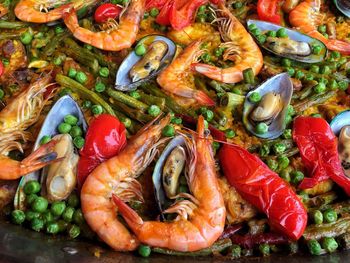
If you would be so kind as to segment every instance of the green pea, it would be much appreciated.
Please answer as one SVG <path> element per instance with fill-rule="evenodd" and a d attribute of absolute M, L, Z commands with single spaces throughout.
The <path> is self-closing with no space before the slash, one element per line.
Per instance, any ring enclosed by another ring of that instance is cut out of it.
<path fill-rule="evenodd" d="M 148 109 L 148 114 L 154 117 L 158 116 L 161 112 L 161 109 L 156 105 L 151 105 Z"/>
<path fill-rule="evenodd" d="M 99 71 L 99 75 L 102 77 L 107 78 L 109 75 L 109 69 L 106 67 L 101 67 Z"/>
<path fill-rule="evenodd" d="M 324 220 L 328 223 L 331 223 L 337 221 L 338 217 L 337 213 L 332 209 L 328 209 L 323 212 L 323 216 Z"/>
<path fill-rule="evenodd" d="M 315 223 L 316 224 L 322 224 L 323 222 L 323 215 L 321 211 L 320 210 L 316 210 L 313 214 L 313 220 Z"/>
<path fill-rule="evenodd" d="M 264 157 L 268 156 L 270 152 L 270 148 L 269 145 L 265 144 L 264 144 L 260 146 L 259 153 L 260 156 Z"/>
<path fill-rule="evenodd" d="M 319 25 L 318 27 L 318 31 L 321 33 L 325 33 L 326 31 L 326 25 Z"/>
<path fill-rule="evenodd" d="M 78 126 L 73 126 L 70 132 L 70 134 L 72 137 L 73 138 L 80 136 L 82 136 L 83 132 L 81 128 Z"/>
<path fill-rule="evenodd" d="M 305 76 L 305 80 L 310 81 L 314 79 L 314 77 L 311 73 L 307 73 Z"/>
<path fill-rule="evenodd" d="M 314 92 L 318 94 L 324 93 L 326 90 L 326 86 L 325 84 L 321 82 L 322 83 L 319 83 L 315 86 L 313 88 Z"/>
<path fill-rule="evenodd" d="M 50 222 L 52 223 L 47 224 L 46 231 L 47 233 L 52 234 L 56 234 L 58 233 L 60 229 L 58 223 L 54 222 Z"/>
<path fill-rule="evenodd" d="M 55 34 L 59 34 L 64 32 L 64 29 L 60 26 L 56 26 L 55 29 Z"/>
<path fill-rule="evenodd" d="M 233 93 L 238 95 L 242 95 L 242 91 L 238 88 L 236 87 L 235 86 L 232 90 Z"/>
<path fill-rule="evenodd" d="M 209 63 L 211 61 L 211 57 L 209 53 L 206 52 L 201 55 L 201 60 L 206 63 Z"/>
<path fill-rule="evenodd" d="M 282 38 L 288 37 L 288 36 L 287 32 L 285 28 L 281 28 L 277 30 L 276 35 L 277 37 Z"/>
<path fill-rule="evenodd" d="M 29 32 L 27 31 L 23 33 L 20 36 L 20 41 L 25 45 L 27 45 L 31 43 L 33 39 L 33 35 Z"/>
<path fill-rule="evenodd" d="M 325 65 L 321 67 L 320 70 L 320 74 L 326 74 L 327 75 L 331 73 L 331 68 L 330 70 L 329 66 Z"/>
<path fill-rule="evenodd" d="M 318 82 L 321 83 L 326 84 L 324 85 L 328 84 L 328 79 L 322 77 L 318 79 Z"/>
<path fill-rule="evenodd" d="M 34 200 L 38 197 L 36 194 L 29 194 L 31 195 L 27 195 L 25 201 L 26 199 L 26 203 L 29 207 L 31 205 Z"/>
<path fill-rule="evenodd" d="M 94 115 L 98 115 L 103 113 L 103 109 L 101 105 L 92 105 L 91 110 Z"/>
<path fill-rule="evenodd" d="M 39 197 L 34 200 L 31 206 L 32 210 L 36 212 L 41 213 L 45 212 L 48 207 L 48 203 L 47 199 L 43 198 L 45 197 Z"/>
<path fill-rule="evenodd" d="M 125 128 L 130 128 L 132 124 L 131 119 L 127 118 L 124 118 L 124 120 L 122 120 L 123 125 L 124 123 Z"/>
<path fill-rule="evenodd" d="M 0 100 L 4 98 L 5 94 L 4 90 L 0 88 Z"/>
<path fill-rule="evenodd" d="M 156 8 L 152 8 L 149 13 L 150 13 L 150 16 L 155 18 L 156 17 L 158 16 L 159 12 L 160 11 Z"/>
<path fill-rule="evenodd" d="M 39 182 L 35 180 L 30 180 L 32 181 L 29 181 L 24 185 L 23 190 L 26 195 L 32 194 L 36 194 L 36 193 L 40 192 L 41 188 L 40 184 Z"/>
<path fill-rule="evenodd" d="M 288 167 L 290 162 L 288 157 L 286 156 L 278 156 L 277 159 L 278 164 L 278 168 L 281 170 L 284 169 Z"/>
<path fill-rule="evenodd" d="M 66 206 L 66 203 L 63 201 L 56 201 L 52 203 L 51 208 L 51 213 L 55 216 L 61 216 L 65 210 Z"/>
<path fill-rule="evenodd" d="M 88 44 L 84 44 L 84 48 L 88 50 L 92 50 L 94 48 L 92 46 Z"/>
<path fill-rule="evenodd" d="M 269 244 L 265 243 L 266 244 L 261 244 L 259 245 L 259 249 L 260 253 L 264 256 L 268 256 L 270 253 L 270 248 Z"/>
<path fill-rule="evenodd" d="M 145 45 L 143 43 L 139 43 L 135 48 L 135 51 L 136 55 L 141 56 L 143 56 L 146 52 L 147 51 Z"/>
<path fill-rule="evenodd" d="M 272 30 L 268 31 L 267 30 L 266 36 L 269 37 L 276 37 L 277 33 L 276 35 L 276 31 L 270 31 Z"/>
<path fill-rule="evenodd" d="M 282 58 L 281 63 L 284 67 L 290 67 L 291 65 L 292 64 L 290 59 L 286 58 Z"/>
<path fill-rule="evenodd" d="M 100 93 L 105 91 L 106 87 L 104 83 L 100 82 L 96 82 L 95 87 L 95 91 Z"/>
<path fill-rule="evenodd" d="M 320 69 L 319 66 L 315 65 L 312 65 L 310 68 L 310 71 L 317 74 L 317 72 L 318 74 Z"/>
<path fill-rule="evenodd" d="M 329 81 L 328 86 L 330 89 L 335 90 L 338 88 L 338 84 L 336 80 L 334 79 L 333 79 Z"/>
<path fill-rule="evenodd" d="M 212 144 L 213 149 L 216 151 L 220 148 L 220 143 L 219 142 L 215 142 L 215 140 Z"/>
<path fill-rule="evenodd" d="M 214 115 L 213 111 L 209 110 L 207 110 L 203 115 L 204 118 L 209 122 L 213 120 L 214 116 Z"/>
<path fill-rule="evenodd" d="M 59 93 L 60 98 L 61 97 L 72 93 L 72 90 L 68 88 L 62 88 Z"/>
<path fill-rule="evenodd" d="M 269 128 L 267 124 L 265 123 L 261 123 L 257 124 L 255 128 L 255 132 L 258 134 L 262 134 L 260 135 L 267 133 L 267 132 Z"/>
<path fill-rule="evenodd" d="M 249 97 L 249 101 L 252 103 L 256 103 L 260 101 L 261 101 L 262 97 L 261 96 L 258 92 L 252 92 L 250 96 Z"/>
<path fill-rule="evenodd" d="M 295 115 L 296 112 L 295 111 L 293 106 L 289 104 L 287 107 L 287 114 L 291 116 Z"/>
<path fill-rule="evenodd" d="M 183 124 L 182 123 L 182 119 L 181 118 L 173 117 L 171 119 L 171 123 L 179 125 Z"/>
<path fill-rule="evenodd" d="M 244 3 L 238 2 L 234 2 L 236 3 L 232 3 L 234 4 L 232 5 L 234 9 L 237 9 L 242 8 L 243 4 Z"/>
<path fill-rule="evenodd" d="M 130 96 L 136 99 L 140 99 L 141 97 L 141 96 L 139 92 L 135 90 L 136 91 L 133 91 L 129 92 L 129 96 Z"/>
<path fill-rule="evenodd" d="M 329 35 L 327 33 L 323 33 L 323 35 L 325 38 L 329 38 Z"/>
<path fill-rule="evenodd" d="M 272 148 L 273 148 L 273 151 L 277 154 L 283 154 L 281 153 L 285 152 L 286 148 L 286 145 L 283 143 L 278 143 L 274 144 Z"/>
<path fill-rule="evenodd" d="M 80 228 L 76 225 L 74 225 L 74 224 L 70 226 L 68 230 L 68 233 L 69 237 L 74 239 L 78 237 L 79 236 L 81 231 L 80 232 Z"/>
<path fill-rule="evenodd" d="M 149 12 L 145 12 L 144 15 L 143 19 L 147 19 L 150 15 Z"/>
<path fill-rule="evenodd" d="M 295 74 L 295 78 L 298 79 L 302 79 L 305 75 L 301 70 L 297 70 Z"/>
<path fill-rule="evenodd" d="M 225 132 L 225 134 L 226 138 L 230 138 L 228 139 L 234 138 L 236 134 L 235 133 L 232 129 L 227 129 Z"/>
<path fill-rule="evenodd" d="M 31 221 L 35 218 L 39 218 L 40 217 L 40 213 L 30 210 L 27 210 L 25 213 L 25 218 L 27 221 Z"/>
<path fill-rule="evenodd" d="M 262 32 L 261 31 L 259 28 L 255 28 L 249 31 L 255 36 L 261 35 Z"/>
<path fill-rule="evenodd" d="M 295 73 L 295 69 L 290 67 L 286 68 L 287 73 L 292 77 L 293 77 Z"/>
<path fill-rule="evenodd" d="M 313 239 L 311 241 L 310 239 L 307 243 L 309 250 L 312 255 L 320 255 L 321 253 L 321 246 L 317 240 Z"/>
<path fill-rule="evenodd" d="M 162 131 L 163 136 L 168 137 L 173 137 L 175 134 L 175 130 L 173 126 L 172 125 L 168 125 L 164 127 Z"/>
<path fill-rule="evenodd" d="M 51 136 L 47 135 L 43 136 L 40 140 L 40 145 L 43 145 L 51 141 Z"/>
<path fill-rule="evenodd" d="M 71 222 L 73 219 L 73 215 L 75 211 L 75 209 L 71 207 L 67 207 L 64 211 L 62 215 L 63 220 L 67 222 Z"/>
<path fill-rule="evenodd" d="M 34 218 L 31 222 L 31 227 L 34 231 L 39 232 L 44 228 L 44 220 L 39 218 Z"/>
<path fill-rule="evenodd" d="M 141 244 L 138 248 L 138 252 L 140 256 L 145 257 L 149 257 L 151 253 L 151 249 L 150 246 L 144 245 Z"/>
<path fill-rule="evenodd" d="M 287 115 L 285 119 L 285 121 L 286 125 L 287 125 L 292 122 L 293 118 L 291 115 Z"/>
<path fill-rule="evenodd" d="M 84 138 L 80 136 L 76 136 L 73 140 L 73 143 L 76 148 L 79 149 L 83 148 L 84 144 L 85 144 L 85 140 Z"/>
<path fill-rule="evenodd" d="M 272 159 L 268 159 L 267 161 L 267 165 L 272 171 L 276 171 L 278 168 L 278 164 L 276 160 Z"/>
<path fill-rule="evenodd" d="M 70 124 L 66 123 L 62 123 L 58 126 L 58 130 L 60 134 L 68 134 L 71 130 L 72 126 Z"/>
<path fill-rule="evenodd" d="M 336 251 L 338 247 L 338 244 L 336 240 L 332 237 L 325 237 L 322 241 L 322 246 L 327 252 L 331 253 Z"/>
<path fill-rule="evenodd" d="M 75 78 L 77 74 L 77 70 L 74 68 L 69 68 L 68 73 L 68 77 L 73 78 Z"/>
<path fill-rule="evenodd" d="M 57 66 L 60 66 L 63 62 L 63 61 L 62 57 L 55 57 L 53 61 L 53 64 Z"/>
<path fill-rule="evenodd" d="M 209 124 L 205 119 L 204 121 L 204 125 L 205 129 L 208 129 L 209 128 Z"/>
<path fill-rule="evenodd" d="M 198 12 L 200 13 L 204 13 L 207 9 L 207 6 L 206 5 L 202 5 L 198 8 Z"/>
<path fill-rule="evenodd" d="M 67 200 L 68 206 L 75 208 L 78 207 L 78 206 L 80 202 L 78 195 L 74 192 L 72 193 L 71 193 Z"/>
<path fill-rule="evenodd" d="M 300 171 L 293 171 L 291 174 L 291 182 L 296 185 L 300 183 L 304 178 L 304 174 Z"/>
<path fill-rule="evenodd" d="M 197 13 L 196 18 L 196 22 L 203 23 L 205 23 L 207 18 L 207 15 L 202 13 Z"/>
<path fill-rule="evenodd" d="M 304 191 L 300 191 L 298 195 L 300 199 L 301 199 L 303 203 L 307 202 L 308 198 L 309 200 L 309 195 Z"/>
<path fill-rule="evenodd" d="M 77 224 L 79 225 L 83 223 L 84 221 L 84 217 L 81 209 L 76 209 L 74 212 L 73 217 L 73 221 Z"/>
<path fill-rule="evenodd" d="M 260 35 L 256 36 L 257 39 L 260 44 L 264 44 L 266 42 L 267 36 L 265 35 Z"/>
<path fill-rule="evenodd" d="M 230 256 L 233 258 L 240 258 L 242 253 L 242 250 L 240 246 L 235 244 L 233 244 L 230 249 Z"/>
<path fill-rule="evenodd" d="M 51 211 L 48 210 L 44 212 L 42 216 L 42 217 L 46 224 L 50 223 L 56 220 L 55 219 L 55 218 L 51 212 Z"/>
<path fill-rule="evenodd" d="M 84 72 L 80 71 L 78 71 L 75 77 L 75 80 L 82 84 L 84 84 L 87 80 L 87 76 Z"/>
<path fill-rule="evenodd" d="M 217 57 L 223 56 L 222 55 L 224 51 L 224 48 L 219 48 L 221 47 L 217 48 L 214 50 L 214 55 Z"/>
<path fill-rule="evenodd" d="M 339 81 L 338 84 L 339 89 L 345 91 L 347 88 L 348 90 L 349 82 L 347 81 Z"/>
<path fill-rule="evenodd" d="M 341 56 L 340 52 L 336 51 L 332 51 L 330 55 L 330 57 L 334 58 L 335 59 L 339 59 Z"/>
<path fill-rule="evenodd" d="M 64 122 L 73 126 L 74 124 L 75 126 L 78 122 L 78 118 L 73 115 L 69 114 L 64 117 Z"/>
<path fill-rule="evenodd" d="M 257 29 L 257 25 L 253 23 L 249 25 L 248 28 L 250 31 L 255 30 L 253 29 Z"/>
<path fill-rule="evenodd" d="M 87 109 L 91 108 L 92 104 L 92 102 L 88 100 L 84 100 L 86 101 L 83 101 L 82 106 L 83 108 Z"/>
<path fill-rule="evenodd" d="M 279 173 L 280 177 L 286 181 L 286 182 L 290 182 L 291 180 L 290 174 L 288 170 L 284 169 L 286 170 L 283 170 Z"/>
<path fill-rule="evenodd" d="M 292 137 L 292 130 L 290 129 L 285 129 L 283 132 L 282 137 L 285 139 L 291 139 Z"/>
<path fill-rule="evenodd" d="M 25 213 L 21 210 L 15 210 L 11 212 L 11 220 L 14 224 L 18 224 L 18 225 L 22 224 L 25 220 L 26 218 Z"/>

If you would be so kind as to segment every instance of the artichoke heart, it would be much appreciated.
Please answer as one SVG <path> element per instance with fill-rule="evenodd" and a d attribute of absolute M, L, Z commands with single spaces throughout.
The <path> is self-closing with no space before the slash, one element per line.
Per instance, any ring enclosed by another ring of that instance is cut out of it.
<path fill-rule="evenodd" d="M 268 125 L 275 119 L 282 109 L 283 108 L 281 96 L 280 94 L 273 92 L 269 92 L 263 96 L 260 102 L 254 110 L 252 111 L 250 116 L 251 120 L 255 123 L 263 122 L 267 124 Z"/>
<path fill-rule="evenodd" d="M 52 139 L 59 141 L 55 146 L 54 150 L 57 154 L 59 158 L 63 158 L 62 161 L 55 163 L 51 164 L 44 172 L 46 173 L 46 185 L 47 197 L 49 201 L 57 201 L 66 199 L 74 189 L 76 185 L 76 169 L 79 157 L 74 151 L 74 147 L 73 142 L 71 136 L 67 134 L 57 135 Z"/>
<path fill-rule="evenodd" d="M 286 55 L 309 56 L 312 52 L 312 50 L 309 44 L 305 42 L 296 41 L 289 38 L 268 37 L 266 40 L 265 44 L 266 46 L 277 54 Z"/>
<path fill-rule="evenodd" d="M 164 165 L 163 170 L 163 187 L 168 198 L 172 198 L 177 195 L 177 190 L 179 186 L 179 178 L 181 173 L 184 168 L 186 159 L 185 149 L 181 146 L 177 146 L 169 155 Z"/>
<path fill-rule="evenodd" d="M 145 55 L 132 67 L 129 73 L 132 82 L 136 82 L 149 76 L 152 72 L 157 71 L 161 64 L 161 62 L 166 53 L 168 49 L 168 45 L 163 41 L 155 41 L 149 46 L 147 51 Z"/>
<path fill-rule="evenodd" d="M 339 156 L 345 173 L 349 178 L 350 176 L 350 126 L 344 126 L 341 130 L 339 137 Z"/>

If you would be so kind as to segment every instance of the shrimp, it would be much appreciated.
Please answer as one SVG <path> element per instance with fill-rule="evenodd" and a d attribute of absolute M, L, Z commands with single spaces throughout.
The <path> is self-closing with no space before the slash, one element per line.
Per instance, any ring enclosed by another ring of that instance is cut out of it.
<path fill-rule="evenodd" d="M 47 75 L 39 79 L 33 83 L 27 88 L 12 99 L 0 113 L 0 133 L 7 133 L 15 131 L 23 131 L 33 124 L 37 121 L 40 115 L 42 109 L 45 105 L 47 99 L 44 98 L 43 94 L 49 86 L 54 85 L 49 83 L 51 80 L 51 75 L 47 73 Z"/>
<path fill-rule="evenodd" d="M 217 240 L 222 233 L 225 225 L 226 212 L 224 202 L 219 188 L 211 143 L 211 140 L 205 137 L 204 119 L 201 115 L 198 120 L 198 136 L 192 140 L 185 136 L 186 142 L 186 146 L 190 154 L 190 165 L 187 166 L 187 180 L 193 196 L 189 194 L 179 194 L 184 197 L 191 199 L 176 202 L 172 207 L 168 208 L 165 212 L 170 213 L 178 212 L 179 216 L 173 222 L 143 221 L 139 215 L 122 201 L 119 197 L 113 194 L 113 199 L 125 221 L 142 243 L 152 246 L 161 247 L 184 252 L 191 251 L 195 251 L 209 247 Z"/>
<path fill-rule="evenodd" d="M 290 24 L 298 29 L 304 33 L 321 41 L 326 45 L 328 49 L 338 51 L 343 54 L 350 55 L 350 43 L 343 41 L 335 39 L 329 39 L 324 36 L 317 30 L 317 26 L 321 24 L 324 16 L 320 12 L 321 0 L 306 0 L 301 3 L 295 8 L 290 12 L 289 17 Z"/>
<path fill-rule="evenodd" d="M 54 139 L 52 141 L 42 146 L 35 151 L 23 160 L 19 161 L 14 160 L 4 155 L 0 155 L 0 180 L 14 180 L 18 179 L 22 176 L 30 173 L 40 169 L 51 163 L 61 160 L 57 158 L 57 153 L 53 151 L 53 146 L 57 143 Z"/>
<path fill-rule="evenodd" d="M 131 47 L 135 41 L 145 9 L 145 0 L 131 0 L 130 4 L 120 17 L 118 25 L 113 19 L 109 19 L 105 25 L 106 30 L 98 32 L 94 32 L 79 26 L 78 20 L 74 8 L 65 13 L 63 17 L 66 25 L 73 34 L 74 37 L 83 42 L 103 50 L 114 51 L 119 51 L 123 49 Z"/>
<path fill-rule="evenodd" d="M 97 0 L 76 0 L 72 3 L 68 4 L 64 4 L 68 1 L 56 0 L 20 0 L 16 6 L 14 10 L 16 17 L 21 20 L 26 22 L 39 23 L 46 23 L 50 22 L 55 21 L 62 18 L 63 12 L 67 6 L 72 6 L 76 9 L 80 9 L 84 7 L 98 2 Z M 62 5 L 56 8 L 49 10 L 55 6 L 62 4 Z"/>
<path fill-rule="evenodd" d="M 256 76 L 259 73 L 263 65 L 263 57 L 259 48 L 251 36 L 240 22 L 231 13 L 222 3 L 215 15 L 219 15 L 216 20 L 218 24 L 221 37 L 226 42 L 219 46 L 225 49 L 223 56 L 224 60 L 229 60 L 235 62 L 234 66 L 226 68 L 221 68 L 207 64 L 199 63 L 192 64 L 192 68 L 196 71 L 212 79 L 226 83 L 236 83 L 243 80 L 243 71 L 246 69 L 251 68 Z"/>
<path fill-rule="evenodd" d="M 32 135 L 28 132 L 18 131 L 13 131 L 15 132 L 0 134 L 0 155 L 8 155 L 8 153 L 14 150 L 18 150 L 23 153 L 23 147 L 22 143 L 25 143 L 29 141 Z"/>
<path fill-rule="evenodd" d="M 190 65 L 204 52 L 200 48 L 202 41 L 194 41 L 166 68 L 158 75 L 157 81 L 161 88 L 170 93 L 175 95 L 189 99 L 193 99 L 202 105 L 213 106 L 215 105 L 214 101 L 204 92 L 196 89 L 193 82 L 189 81 L 190 76 L 191 78 Z"/>
<path fill-rule="evenodd" d="M 0 3 L 0 17 L 1 17 L 7 14 L 8 13 L 8 9 L 5 5 Z"/>
<path fill-rule="evenodd" d="M 141 130 L 130 140 L 125 148 L 116 156 L 100 164 L 87 178 L 81 190 L 81 201 L 82 209 L 85 218 L 90 227 L 96 232 L 101 239 L 114 249 L 120 251 L 130 251 L 136 249 L 139 244 L 139 242 L 118 219 L 117 214 L 118 211 L 114 205 L 111 199 L 112 194 L 115 193 L 126 202 L 135 197 L 142 201 L 141 185 L 135 178 L 142 173 L 152 160 L 157 152 L 157 145 L 163 142 L 160 139 L 162 130 L 170 121 L 169 115 L 160 120 L 158 124 L 151 123 Z"/>

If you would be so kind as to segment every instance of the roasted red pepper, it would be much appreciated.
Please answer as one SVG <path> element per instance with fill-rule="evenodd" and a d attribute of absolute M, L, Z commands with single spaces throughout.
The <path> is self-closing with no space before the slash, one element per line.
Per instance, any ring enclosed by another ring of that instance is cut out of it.
<path fill-rule="evenodd" d="M 231 239 L 234 244 L 237 244 L 245 248 L 250 249 L 251 249 L 258 245 L 263 244 L 277 245 L 280 244 L 286 244 L 290 241 L 286 237 L 279 234 L 273 233 L 264 233 L 260 234 L 252 235 L 248 234 L 243 236 L 239 235 L 235 235 L 231 236 Z"/>
<path fill-rule="evenodd" d="M 111 115 L 106 114 L 102 114 L 95 118 L 91 123 L 87 132 L 85 139 L 85 144 L 83 148 L 80 152 L 80 158 L 78 164 L 78 187 L 81 188 L 86 178 L 92 171 L 97 166 L 102 162 L 116 155 L 126 144 L 126 130 L 123 124 L 115 117 Z"/>
<path fill-rule="evenodd" d="M 239 194 L 245 199 L 261 211 L 267 215 L 271 227 L 294 240 L 299 239 L 303 233 L 307 223 L 307 213 L 302 203 L 290 186 L 274 172 L 269 169 L 258 157 L 250 153 L 246 150 L 238 146 L 224 144 L 219 153 L 219 158 L 223 172 L 231 185 L 235 187 Z"/>
<path fill-rule="evenodd" d="M 338 144 L 337 139 L 328 123 L 323 118 L 306 117 L 302 116 L 294 119 L 293 132 L 293 139 L 296 143 L 299 149 L 301 157 L 307 171 L 311 178 L 305 178 L 298 187 L 304 189 L 311 188 L 320 182 L 330 178 L 341 187 L 345 190 L 346 194 L 350 196 L 350 179 L 344 175 L 338 153 Z"/>
<path fill-rule="evenodd" d="M 107 3 L 100 5 L 96 10 L 94 16 L 95 21 L 98 23 L 102 23 L 106 22 L 109 18 L 116 19 L 120 14 L 122 10 L 122 8 L 121 7 L 111 3 Z"/>
<path fill-rule="evenodd" d="M 258 0 L 257 7 L 258 16 L 260 20 L 266 21 L 280 25 L 282 21 L 282 17 L 281 4 L 280 6 L 281 0 Z"/>
<path fill-rule="evenodd" d="M 4 71 L 4 66 L 1 60 L 0 63 L 0 77 L 3 75 Z"/>

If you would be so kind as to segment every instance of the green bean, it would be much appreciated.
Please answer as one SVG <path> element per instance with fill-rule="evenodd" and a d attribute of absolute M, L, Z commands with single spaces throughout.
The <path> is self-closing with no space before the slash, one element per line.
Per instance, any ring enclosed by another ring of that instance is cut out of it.
<path fill-rule="evenodd" d="M 15 22 L 13 21 L 11 22 L 3 20 L 0 20 L 0 29 L 17 29 L 27 27 L 29 24 L 22 22 Z"/>
<path fill-rule="evenodd" d="M 247 68 L 249 69 L 245 69 L 243 72 L 243 74 L 244 82 L 248 84 L 254 84 L 255 80 L 254 79 L 254 73 L 252 69 L 253 68 Z"/>
<path fill-rule="evenodd" d="M 194 81 L 196 88 L 203 91 L 207 93 L 209 93 L 209 89 L 208 91 L 205 80 L 203 78 L 196 76 L 195 75 Z"/>
<path fill-rule="evenodd" d="M 131 134 L 135 134 L 136 133 L 138 129 L 138 125 L 136 121 L 128 117 L 122 112 L 114 108 L 113 107 L 115 114 L 120 121 L 124 123 L 126 120 L 130 120 L 130 125 L 127 127 L 126 128 Z"/>
<path fill-rule="evenodd" d="M 215 108 L 214 111 L 215 115 L 214 113 L 214 120 L 217 124 L 221 126 L 225 126 L 227 123 L 229 119 L 229 117 L 228 117 L 223 109 Z"/>
<path fill-rule="evenodd" d="M 286 157 L 290 157 L 295 155 L 299 153 L 299 149 L 297 147 L 293 147 L 291 148 L 284 153 L 284 154 Z"/>
<path fill-rule="evenodd" d="M 52 56 L 54 52 L 61 42 L 63 40 L 69 36 L 69 34 L 70 33 L 66 32 L 62 34 L 55 35 L 51 40 L 45 47 L 43 50 L 42 55 L 44 58 Z"/>
<path fill-rule="evenodd" d="M 344 234 L 350 230 L 350 217 L 345 217 L 341 218 L 335 222 L 326 224 L 313 225 L 309 225 L 306 229 L 303 235 L 303 237 L 307 240 L 315 239 L 317 240 L 326 237 L 336 237 L 340 235 Z"/>
<path fill-rule="evenodd" d="M 126 105 L 125 104 L 115 100 L 109 100 L 112 104 L 113 106 L 116 110 L 121 112 L 133 119 L 138 121 L 142 123 L 146 123 L 152 120 L 153 118 L 153 117 L 137 109 L 134 109 Z"/>
<path fill-rule="evenodd" d="M 228 248 L 232 245 L 232 241 L 228 238 L 224 239 L 222 239 L 215 242 L 211 247 L 203 249 L 198 251 L 192 252 L 180 252 L 172 250 L 160 248 L 154 247 L 156 248 L 152 248 L 152 251 L 158 253 L 174 256 L 188 256 L 195 257 L 208 256 L 214 254 L 216 254 Z"/>
<path fill-rule="evenodd" d="M 162 110 L 166 109 L 165 108 L 165 102 L 166 104 L 165 98 L 161 98 L 151 95 L 145 93 L 141 91 L 138 93 L 141 95 L 140 100 L 146 104 L 151 105 L 156 105 Z"/>
<path fill-rule="evenodd" d="M 74 80 L 68 77 L 61 74 L 57 74 L 55 79 L 57 83 L 64 87 L 70 88 L 71 89 L 75 92 L 79 94 L 86 99 L 87 99 L 93 102 L 93 103 L 101 105 L 105 110 L 108 114 L 115 116 L 115 114 L 111 106 L 98 95 L 92 91 L 87 89 L 82 85 Z"/>
<path fill-rule="evenodd" d="M 213 88 L 217 93 L 224 93 L 226 92 L 222 87 L 219 82 L 215 81 L 216 80 L 212 80 L 209 82 L 209 86 Z"/>
<path fill-rule="evenodd" d="M 120 91 L 115 90 L 111 88 L 108 88 L 106 91 L 108 95 L 114 99 L 123 103 L 133 108 L 138 109 L 142 111 L 146 111 L 148 109 L 148 105 L 140 101 L 139 101 L 132 97 Z"/>
<path fill-rule="evenodd" d="M 332 97 L 336 95 L 336 92 L 334 91 L 329 91 L 329 92 L 322 94 L 317 94 L 310 97 L 294 105 L 294 107 L 295 111 L 300 112 L 302 112 L 311 107 L 315 105 L 324 103 L 325 102 Z"/>
<path fill-rule="evenodd" d="M 335 192 L 331 191 L 323 194 L 318 195 L 312 198 L 309 198 L 307 202 L 305 204 L 309 207 L 320 207 L 320 206 L 329 204 L 335 200 L 336 200 L 338 196 L 337 195 Z"/>
<path fill-rule="evenodd" d="M 233 109 L 233 107 L 242 105 L 244 103 L 245 97 L 246 96 L 238 95 L 237 94 L 230 92 L 226 92 L 220 99 L 220 105 L 224 107 L 228 107 Z"/>
<path fill-rule="evenodd" d="M 10 32 L 2 32 L 0 35 L 0 40 L 4 40 L 11 39 L 19 38 L 22 32 L 23 34 L 23 31 L 12 31 Z"/>

